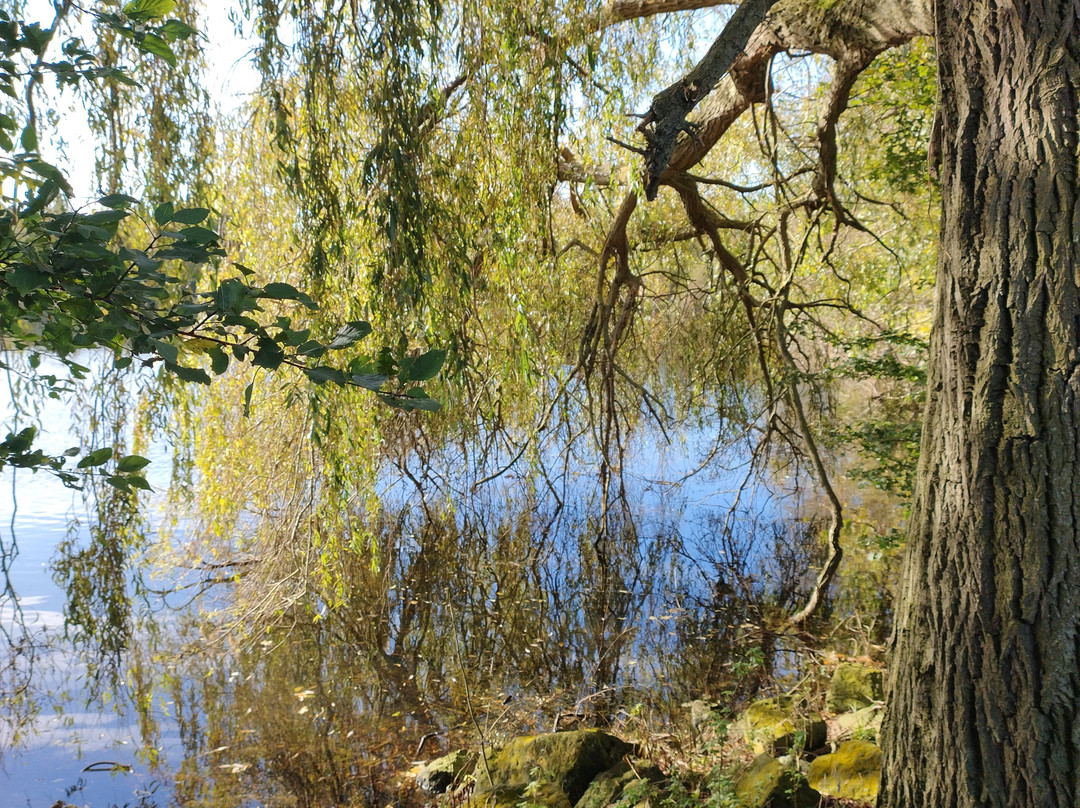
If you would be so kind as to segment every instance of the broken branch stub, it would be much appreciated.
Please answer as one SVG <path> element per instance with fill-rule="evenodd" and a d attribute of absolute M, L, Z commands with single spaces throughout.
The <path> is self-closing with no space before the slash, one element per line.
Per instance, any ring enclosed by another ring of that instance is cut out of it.
<path fill-rule="evenodd" d="M 685 118 L 699 101 L 709 93 L 728 70 L 749 41 L 750 37 L 777 0 L 744 0 L 702 60 L 685 76 L 656 95 L 638 130 L 643 134 L 648 144 L 645 152 L 645 195 L 650 202 L 656 197 L 661 177 L 669 162 L 680 133 L 685 131 L 693 135 L 692 127 Z"/>

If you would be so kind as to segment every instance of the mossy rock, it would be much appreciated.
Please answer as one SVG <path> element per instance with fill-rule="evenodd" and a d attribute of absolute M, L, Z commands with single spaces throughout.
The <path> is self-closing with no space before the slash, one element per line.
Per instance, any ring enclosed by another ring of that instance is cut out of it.
<path fill-rule="evenodd" d="M 855 663 L 842 663 L 834 672 L 826 698 L 826 706 L 829 711 L 839 714 L 867 707 L 884 698 L 884 678 L 881 670 Z"/>
<path fill-rule="evenodd" d="M 747 808 L 818 808 L 822 795 L 810 786 L 806 777 L 796 770 L 782 766 L 780 762 L 766 754 L 761 754 L 753 762 L 749 768 L 740 778 L 736 786 L 736 794 L 741 805 Z"/>
<path fill-rule="evenodd" d="M 844 740 L 856 739 L 873 741 L 877 739 L 885 711 L 879 706 L 873 705 L 852 712 L 839 714 L 836 718 L 837 737 Z"/>
<path fill-rule="evenodd" d="M 808 779 L 811 785 L 822 793 L 836 797 L 873 803 L 877 798 L 881 769 L 882 752 L 876 745 L 867 741 L 855 740 L 840 744 L 834 753 L 819 757 L 811 763 Z"/>
<path fill-rule="evenodd" d="M 477 795 L 500 786 L 526 787 L 534 781 L 555 783 L 574 805 L 583 795 L 594 777 L 609 769 L 634 750 L 632 745 L 597 729 L 588 729 L 516 738 L 512 740 L 489 762 L 490 777 L 483 765 L 476 768 Z"/>
<path fill-rule="evenodd" d="M 798 710 L 794 699 L 788 695 L 753 702 L 736 722 L 735 727 L 746 743 L 757 753 L 768 753 L 772 755 L 782 755 L 796 748 L 811 750 L 819 748 L 825 744 L 827 739 L 827 727 L 818 712 Z"/>
<path fill-rule="evenodd" d="M 445 792 L 471 770 L 476 760 L 476 755 L 466 750 L 460 750 L 431 761 L 426 764 L 417 771 L 416 778 L 418 787 L 430 794 L 441 794 Z"/>
<path fill-rule="evenodd" d="M 528 785 L 500 785 L 481 791 L 479 789 L 470 796 L 466 803 L 466 808 L 574 808 L 566 794 L 557 784 L 550 782 L 541 782 Z"/>
<path fill-rule="evenodd" d="M 620 800 L 629 787 L 636 783 L 647 785 L 662 782 L 665 778 L 659 767 L 650 761 L 642 759 L 636 759 L 629 762 L 622 760 L 609 769 L 599 774 L 594 778 L 581 798 L 576 804 L 574 808 L 607 808 Z"/>

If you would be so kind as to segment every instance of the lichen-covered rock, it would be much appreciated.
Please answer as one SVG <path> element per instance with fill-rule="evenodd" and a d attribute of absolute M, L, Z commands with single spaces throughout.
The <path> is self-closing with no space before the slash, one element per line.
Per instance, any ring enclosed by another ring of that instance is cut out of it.
<path fill-rule="evenodd" d="M 833 675 L 826 698 L 826 708 L 833 713 L 842 713 L 867 707 L 877 701 L 882 701 L 884 694 L 883 671 L 854 663 L 845 663 L 838 666 Z"/>
<path fill-rule="evenodd" d="M 480 795 L 499 786 L 527 787 L 531 782 L 550 782 L 560 787 L 573 805 L 579 800 L 595 776 L 611 768 L 626 755 L 633 752 L 633 746 L 598 729 L 589 729 L 516 738 L 512 740 L 484 766 L 476 767 L 476 794 Z"/>
<path fill-rule="evenodd" d="M 849 740 L 854 739 L 875 741 L 878 736 L 883 719 L 884 711 L 879 705 L 872 705 L 853 712 L 840 714 L 835 719 L 838 739 Z"/>
<path fill-rule="evenodd" d="M 823 746 L 827 739 L 827 728 L 819 713 L 798 709 L 793 699 L 787 695 L 753 702 L 736 722 L 733 728 L 756 753 L 768 753 L 772 755 L 782 755 L 793 749 L 813 750 Z"/>
<path fill-rule="evenodd" d="M 650 761 L 641 759 L 635 759 L 631 761 L 622 760 L 609 769 L 597 775 L 592 781 L 580 800 L 576 803 L 575 808 L 607 808 L 620 800 L 634 784 L 646 785 L 660 782 L 665 779 L 659 767 Z"/>
<path fill-rule="evenodd" d="M 755 759 L 749 768 L 740 778 L 736 786 L 736 793 L 741 805 L 747 808 L 818 808 L 822 796 L 808 784 L 806 777 L 796 770 L 782 767 L 781 763 L 765 753 Z"/>
<path fill-rule="evenodd" d="M 428 762 L 416 774 L 416 781 L 419 788 L 430 794 L 442 794 L 469 772 L 477 759 L 474 754 L 466 750 L 459 750 L 452 753 Z"/>
<path fill-rule="evenodd" d="M 854 740 L 840 744 L 834 753 L 819 757 L 811 763 L 808 779 L 811 785 L 821 793 L 837 797 L 873 803 L 877 799 L 881 769 L 882 751 L 875 745 L 867 741 Z"/>

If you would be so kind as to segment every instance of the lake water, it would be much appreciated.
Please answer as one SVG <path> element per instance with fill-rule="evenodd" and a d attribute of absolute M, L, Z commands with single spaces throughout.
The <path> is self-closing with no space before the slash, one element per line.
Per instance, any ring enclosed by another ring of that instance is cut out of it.
<path fill-rule="evenodd" d="M 394 771 L 472 731 L 465 728 L 463 680 L 473 680 L 472 706 L 480 705 L 493 735 L 548 727 L 558 712 L 592 709 L 605 721 L 627 721 L 628 703 L 644 707 L 700 695 L 707 686 L 736 687 L 730 674 L 734 654 L 757 641 L 740 625 L 748 616 L 747 598 L 768 588 L 768 568 L 756 527 L 772 542 L 798 543 L 767 529 L 779 508 L 767 496 L 742 513 L 745 530 L 725 531 L 717 520 L 730 508 L 743 469 L 698 475 L 678 486 L 668 483 L 692 471 L 710 436 L 692 432 L 670 447 L 656 434 L 640 435 L 629 447 L 626 481 L 634 512 L 621 517 L 606 571 L 591 567 L 595 468 L 586 457 L 573 472 L 570 501 L 530 500 L 516 516 L 511 492 L 521 479 L 508 475 L 446 525 L 432 527 L 414 512 L 399 523 L 411 537 L 387 561 L 370 602 L 359 592 L 349 605 L 256 644 L 175 658 L 180 639 L 203 631 L 198 613 L 165 617 L 161 639 L 142 638 L 135 646 L 153 695 L 141 714 L 124 703 L 86 708 L 80 682 L 85 669 L 62 639 L 64 595 L 52 580 L 49 564 L 74 520 L 84 539 L 89 521 L 80 496 L 45 473 L 0 473 L 0 529 L 7 555 L 18 544 L 10 570 L 26 629 L 45 646 L 36 655 L 31 683 L 42 708 L 24 742 L 4 755 L 4 805 L 50 808 L 58 799 L 80 806 L 200 804 L 210 806 L 269 804 L 282 795 L 315 801 L 383 801 L 395 792 Z M 58 452 L 80 441 L 70 434 L 70 407 L 50 401 L 42 413 L 44 449 Z M 412 487 L 388 478 L 383 495 L 405 513 L 414 504 Z M 168 453 L 157 446 L 149 480 L 160 490 L 167 485 Z M 20 631 L 9 603 L 2 615 L 14 636 Z M 504 533 L 507 521 L 525 525 L 522 535 Z M 439 734 L 422 750 L 416 744 L 433 732 Z"/>

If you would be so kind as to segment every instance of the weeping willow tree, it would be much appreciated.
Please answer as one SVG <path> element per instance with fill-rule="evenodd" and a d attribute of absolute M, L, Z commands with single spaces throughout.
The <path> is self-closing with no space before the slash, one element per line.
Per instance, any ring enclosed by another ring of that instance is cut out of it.
<path fill-rule="evenodd" d="M 340 322 L 371 322 L 372 335 L 341 346 L 357 390 L 325 386 L 327 371 L 273 372 L 185 355 L 192 368 L 208 360 L 218 383 L 207 389 L 162 382 L 177 453 L 171 497 L 182 532 L 154 550 L 162 568 L 184 567 L 183 592 L 208 593 L 218 635 L 249 651 L 268 630 L 324 630 L 369 659 L 391 687 L 441 686 L 449 671 L 504 656 L 541 688 L 559 683 L 557 669 L 587 666 L 593 689 L 618 681 L 634 650 L 634 597 L 651 581 L 677 581 L 686 538 L 641 514 L 650 484 L 677 493 L 679 480 L 713 478 L 737 492 L 724 520 L 711 524 L 716 563 L 703 565 L 717 603 L 742 590 L 763 646 L 806 626 L 824 609 L 841 559 L 846 507 L 838 468 L 859 451 L 869 456 L 865 478 L 909 494 L 928 272 L 934 253 L 923 164 L 933 102 L 927 15 L 916 7 L 780 3 L 766 20 L 734 23 L 746 34 L 723 77 L 693 65 L 731 15 L 694 0 L 608 4 L 258 3 L 239 9 L 254 38 L 262 92 L 233 118 L 210 121 L 194 38 L 172 72 L 156 61 L 142 95 L 107 82 L 87 98 L 100 137 L 104 190 L 135 174 L 149 193 L 171 193 L 216 213 L 223 252 L 246 274 L 308 292 L 318 309 L 264 300 L 262 305 L 314 340 L 332 345 Z M 783 556 L 769 597 L 731 556 L 756 481 L 766 475 L 780 491 L 814 490 L 804 514 L 810 551 Z M 449 406 L 439 415 L 387 409 L 362 388 L 382 386 L 392 367 L 423 381 L 431 347 L 449 353 L 436 395 Z M 59 567 L 72 592 L 86 595 L 70 612 L 93 640 L 95 619 L 126 598 L 120 559 L 101 586 L 79 587 L 78 566 Z M 102 488 L 103 531 L 90 552 L 70 547 L 69 560 L 99 560 L 123 541 L 141 551 L 111 490 Z M 199 289 L 231 282 L 232 267 L 214 262 L 201 271 L 184 265 L 181 281 Z M 146 51 L 103 29 L 103 60 L 119 63 Z M 685 646 L 708 617 L 721 635 L 731 616 L 720 607 L 688 621 Z M 544 630 L 568 653 L 542 656 L 534 643 Z M 640 470 L 670 459 L 670 478 L 655 482 Z M 655 90 L 682 73 L 688 78 L 653 101 Z M 176 12 L 197 28 L 194 8 Z M 131 624 L 120 619 L 115 646 Z"/>
<path fill-rule="evenodd" d="M 538 5 L 526 10 L 490 4 L 263 4 L 246 8 L 263 82 L 259 99 L 230 124 L 220 178 L 229 244 L 244 265 L 310 290 L 323 306 L 309 327 L 326 334 L 325 316 L 370 319 L 386 350 L 446 346 L 450 356 L 440 396 L 452 406 L 445 416 L 416 420 L 289 377 L 259 378 L 249 404 L 240 405 L 249 378 L 236 375 L 182 407 L 197 472 L 175 493 L 198 501 L 200 525 L 188 564 L 232 564 L 251 613 L 271 621 L 297 604 L 345 597 L 350 553 L 378 566 L 383 550 L 373 528 L 394 486 L 412 488 L 425 513 L 460 513 L 483 488 L 513 484 L 546 492 L 560 504 L 583 457 L 595 470 L 599 534 L 591 549 L 600 570 L 635 494 L 626 474 L 635 437 L 648 423 L 670 438 L 690 426 L 703 444 L 687 472 L 722 468 L 720 446 L 739 445 L 738 467 L 749 482 L 760 471 L 812 480 L 820 496 L 825 542 L 819 570 L 801 589 L 807 601 L 771 626 L 801 625 L 817 611 L 840 561 L 844 519 L 834 460 L 857 450 L 870 455 L 869 477 L 907 491 L 925 324 L 919 320 L 933 248 L 921 165 L 932 104 L 931 60 L 924 44 L 893 52 L 930 28 L 920 15 L 878 31 L 877 10 L 837 9 L 844 27 L 781 5 L 699 107 L 662 171 L 647 182 L 656 204 L 639 205 L 641 133 L 654 142 L 653 122 L 634 119 L 666 76 L 690 69 L 694 53 L 723 27 L 727 15 L 692 4 Z M 845 406 L 852 427 L 824 429 Z"/>

